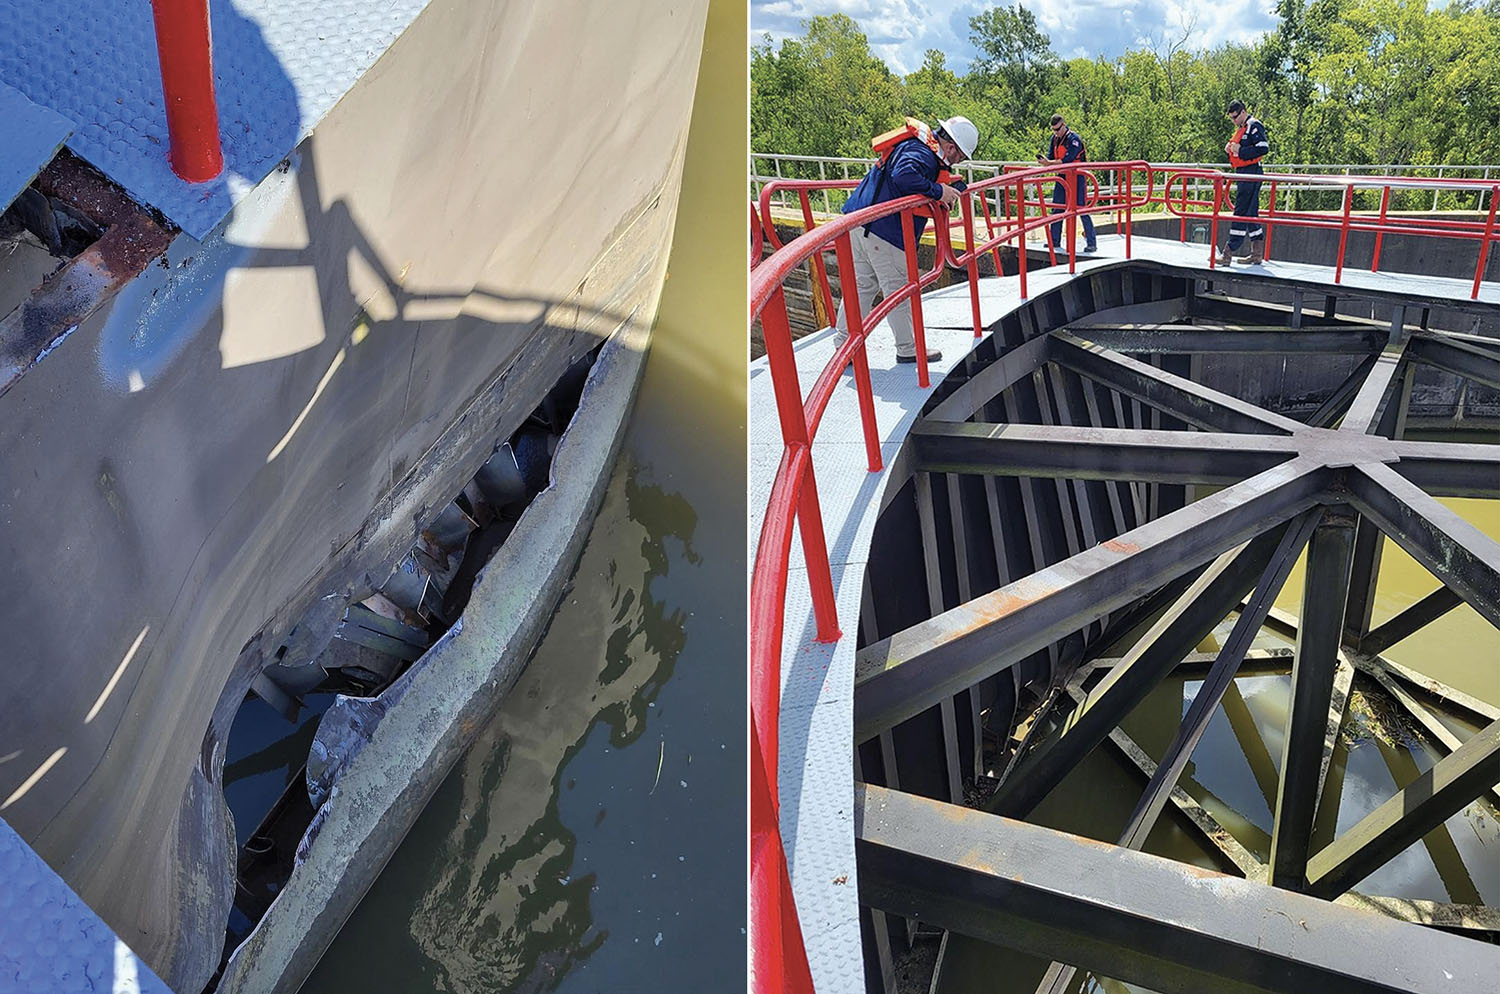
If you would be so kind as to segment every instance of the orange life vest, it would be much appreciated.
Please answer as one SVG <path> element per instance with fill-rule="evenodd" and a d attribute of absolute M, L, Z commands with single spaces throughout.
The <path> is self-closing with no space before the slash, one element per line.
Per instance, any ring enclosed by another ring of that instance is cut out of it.
<path fill-rule="evenodd" d="M 902 143 L 913 138 L 923 141 L 939 159 L 940 167 L 936 182 L 943 184 L 952 185 L 955 177 L 945 166 L 936 136 L 925 122 L 906 116 L 904 125 L 875 137 L 871 141 L 872 149 L 877 157 L 877 166 L 883 168 L 893 150 Z"/>
<path fill-rule="evenodd" d="M 1264 156 L 1256 156 L 1255 158 L 1247 159 L 1233 153 L 1229 153 L 1230 164 L 1236 169 L 1243 166 L 1257 162 Z M 1231 140 L 1234 144 L 1242 141 L 1249 121 L 1251 119 L 1247 118 L 1247 125 L 1239 127 Z"/>

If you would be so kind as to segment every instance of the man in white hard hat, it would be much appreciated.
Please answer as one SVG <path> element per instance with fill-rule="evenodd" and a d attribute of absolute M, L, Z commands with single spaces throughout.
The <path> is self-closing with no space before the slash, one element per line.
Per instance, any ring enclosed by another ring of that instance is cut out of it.
<path fill-rule="evenodd" d="M 845 214 L 913 194 L 924 195 L 946 207 L 954 202 L 965 184 L 949 175 L 949 170 L 971 156 L 980 140 L 976 126 L 964 116 L 953 116 L 932 129 L 909 118 L 906 127 L 871 141 L 881 161 L 859 184 L 842 210 Z M 861 314 L 868 315 L 877 291 L 889 296 L 907 283 L 904 241 L 899 213 L 879 219 L 852 233 L 850 239 Z M 908 306 L 900 305 L 886 319 L 895 335 L 897 362 L 917 362 L 915 339 Z M 836 345 L 841 345 L 847 338 L 846 308 L 841 303 L 836 323 Z M 913 235 L 919 241 L 927 219 L 918 213 L 913 219 Z M 941 352 L 928 350 L 928 362 L 941 360 Z"/>

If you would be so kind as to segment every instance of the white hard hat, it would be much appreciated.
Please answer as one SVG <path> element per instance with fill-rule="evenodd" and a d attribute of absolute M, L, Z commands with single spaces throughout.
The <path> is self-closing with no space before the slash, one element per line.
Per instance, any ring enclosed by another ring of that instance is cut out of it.
<path fill-rule="evenodd" d="M 968 118 L 961 116 L 956 116 L 940 122 L 940 126 L 964 153 L 965 157 L 972 157 L 979 141 L 979 136 L 977 128 Z"/>

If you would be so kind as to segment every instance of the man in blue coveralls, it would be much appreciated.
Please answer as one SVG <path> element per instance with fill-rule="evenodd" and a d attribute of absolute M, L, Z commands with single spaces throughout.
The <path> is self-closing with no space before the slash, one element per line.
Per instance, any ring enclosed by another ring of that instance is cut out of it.
<path fill-rule="evenodd" d="M 1086 147 L 1082 137 L 1067 127 L 1062 114 L 1055 114 L 1050 121 L 1051 130 L 1047 154 L 1037 156 L 1037 163 L 1043 165 L 1055 165 L 1087 161 Z M 1085 252 L 1092 253 L 1097 251 L 1095 230 L 1091 215 L 1083 213 L 1082 222 L 1086 241 Z M 1055 214 L 1063 212 L 1066 208 L 1066 187 L 1061 179 L 1053 187 L 1052 202 L 1057 205 L 1050 213 Z M 1086 197 L 1086 176 L 1081 169 L 1076 174 L 1076 194 L 1075 207 L 1084 204 Z M 1054 248 L 1061 248 L 1062 221 L 1050 225 L 1051 240 Z"/>
<path fill-rule="evenodd" d="M 937 182 L 939 174 L 969 158 L 978 144 L 978 129 L 966 118 L 956 115 L 925 134 L 916 134 L 894 146 L 884 160 L 866 175 L 842 209 L 845 214 L 913 194 L 924 195 L 946 207 L 955 201 L 963 186 Z M 900 213 L 879 219 L 851 233 L 850 242 L 861 315 L 868 315 L 877 290 L 888 296 L 901 288 L 907 280 Z M 893 309 L 886 319 L 894 335 L 898 363 L 917 362 L 915 338 L 908 305 L 903 304 Z M 847 339 L 846 306 L 841 302 L 836 322 L 836 347 Z M 927 219 L 919 214 L 913 218 L 913 234 L 919 241 Z M 928 350 L 928 362 L 941 360 L 941 352 Z"/>
<path fill-rule="evenodd" d="M 1261 181 L 1240 179 L 1235 184 L 1233 220 L 1227 244 L 1221 250 L 1216 264 L 1223 266 L 1230 265 L 1232 256 L 1248 256 L 1248 264 L 1255 265 L 1264 260 L 1264 227 L 1250 219 L 1258 219 Z M 1237 130 L 1224 148 L 1236 174 L 1263 175 L 1261 160 L 1270 149 L 1264 124 L 1249 114 L 1243 102 L 1234 99 L 1227 107 L 1226 114 Z M 1248 243 L 1248 251 L 1242 253 L 1240 249 Z"/>

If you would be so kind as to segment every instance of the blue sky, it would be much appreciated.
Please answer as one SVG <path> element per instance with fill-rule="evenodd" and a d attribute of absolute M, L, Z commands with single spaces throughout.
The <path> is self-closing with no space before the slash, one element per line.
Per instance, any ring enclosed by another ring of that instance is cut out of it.
<path fill-rule="evenodd" d="M 1050 36 L 1052 49 L 1064 58 L 1105 56 L 1112 59 L 1128 49 L 1153 47 L 1163 51 L 1191 28 L 1186 48 L 1196 51 L 1216 47 L 1228 41 L 1249 43 L 1275 27 L 1274 0 L 1028 0 L 1022 4 L 1034 13 L 1042 31 Z M 844 12 L 855 20 L 869 39 L 872 51 L 897 73 L 906 74 L 920 67 L 925 49 L 936 48 L 946 53 L 951 70 L 965 72 L 974 51 L 968 40 L 968 20 L 993 4 L 966 0 L 751 0 L 751 41 L 757 45 L 767 33 L 775 40 L 802 34 L 801 23 L 814 16 Z"/>

